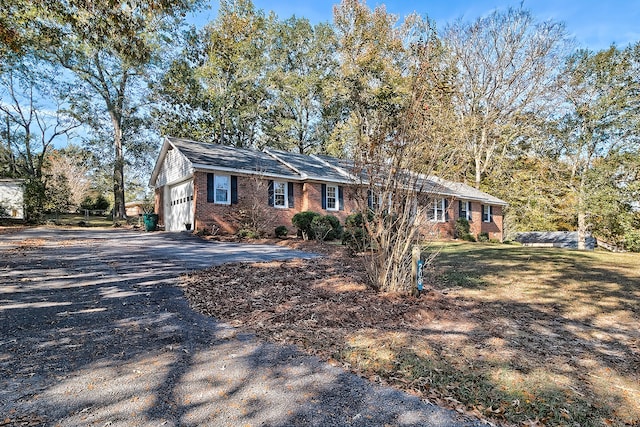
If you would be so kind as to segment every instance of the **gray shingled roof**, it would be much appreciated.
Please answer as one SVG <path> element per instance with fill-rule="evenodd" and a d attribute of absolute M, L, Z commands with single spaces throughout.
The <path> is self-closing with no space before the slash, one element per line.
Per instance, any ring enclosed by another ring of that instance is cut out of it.
<path fill-rule="evenodd" d="M 282 151 L 278 150 L 268 149 L 267 152 L 279 159 L 285 164 L 290 166 L 296 171 L 307 177 L 307 179 L 315 180 L 334 181 L 345 181 L 349 179 L 349 175 L 344 172 L 340 173 L 338 169 L 327 163 L 320 161 L 312 156 Z"/>
<path fill-rule="evenodd" d="M 433 184 L 432 190 L 426 189 L 428 191 L 444 195 L 451 195 L 464 200 L 475 200 L 497 205 L 507 205 L 507 203 L 500 199 L 463 183 L 450 181 L 437 177 L 431 176 L 426 179 Z"/>
<path fill-rule="evenodd" d="M 168 141 L 180 150 L 196 168 L 233 170 L 246 173 L 258 173 L 268 175 L 282 176 L 292 180 L 303 180 L 307 179 L 331 182 L 349 182 L 356 179 L 366 182 L 368 178 L 366 171 L 359 172 L 359 177 L 354 177 L 354 163 L 350 160 L 336 158 L 324 155 L 317 155 L 311 156 L 270 149 L 265 152 L 215 144 L 202 143 L 182 138 L 167 137 Z M 446 180 L 433 176 L 420 175 L 416 183 L 424 192 L 499 205 L 508 205 L 504 201 L 465 184 Z"/>
<path fill-rule="evenodd" d="M 250 173 L 258 173 L 274 175 L 291 176 L 291 179 L 300 179 L 301 177 L 293 171 L 277 160 L 265 153 L 260 151 L 244 149 L 215 144 L 201 143 L 186 139 L 169 137 L 168 140 L 181 151 L 195 167 L 233 169 Z"/>

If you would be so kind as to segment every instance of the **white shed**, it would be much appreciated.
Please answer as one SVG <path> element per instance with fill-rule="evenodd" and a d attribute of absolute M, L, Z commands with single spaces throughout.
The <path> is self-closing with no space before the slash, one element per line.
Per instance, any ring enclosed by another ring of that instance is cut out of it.
<path fill-rule="evenodd" d="M 24 181 L 19 179 L 0 179 L 0 205 L 5 209 L 0 209 L 0 215 L 10 218 L 19 219 L 24 219 Z"/>

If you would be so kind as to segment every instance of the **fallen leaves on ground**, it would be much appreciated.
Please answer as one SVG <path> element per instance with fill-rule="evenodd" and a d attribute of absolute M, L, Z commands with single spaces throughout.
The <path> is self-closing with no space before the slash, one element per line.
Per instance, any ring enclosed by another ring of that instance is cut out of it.
<path fill-rule="evenodd" d="M 510 425 L 600 425 L 606 418 L 621 426 L 635 422 L 636 409 L 623 406 L 632 401 L 638 390 L 632 386 L 604 403 L 597 393 L 600 386 L 590 375 L 605 376 L 607 365 L 617 368 L 607 378 L 619 377 L 626 381 L 636 379 L 637 348 L 619 346 L 636 338 L 618 334 L 618 344 L 607 338 L 601 343 L 584 339 L 585 325 L 535 304 L 511 304 L 507 301 L 489 302 L 437 283 L 439 275 L 432 272 L 429 289 L 419 298 L 376 292 L 366 286 L 362 259 L 349 257 L 343 247 L 296 241 L 295 247 L 325 254 L 320 258 L 279 262 L 227 264 L 185 276 L 183 283 L 185 292 L 195 310 L 251 331 L 263 339 L 284 344 L 293 344 L 334 364 L 339 364 L 367 378 L 411 392 L 429 401 L 490 422 Z M 631 360 L 617 360 L 616 351 L 635 351 Z M 620 407 L 610 406 L 616 398 Z"/>

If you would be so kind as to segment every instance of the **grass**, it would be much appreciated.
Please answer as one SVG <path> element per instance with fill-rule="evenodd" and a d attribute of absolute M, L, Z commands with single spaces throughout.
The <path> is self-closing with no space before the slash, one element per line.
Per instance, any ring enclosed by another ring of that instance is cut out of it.
<path fill-rule="evenodd" d="M 427 292 L 419 298 L 376 293 L 365 286 L 360 258 L 349 258 L 334 247 L 326 258 L 257 264 L 230 264 L 194 274 L 185 281 L 185 293 L 197 310 L 251 331 L 268 340 L 296 345 L 327 359 L 332 360 L 370 379 L 412 392 L 430 401 L 485 420 L 506 425 L 589 426 L 639 426 L 640 420 L 640 255 L 584 252 L 483 243 L 442 243 L 429 248 L 439 254 L 426 273 Z"/>
<path fill-rule="evenodd" d="M 61 226 L 72 226 L 95 227 L 113 227 L 113 220 L 108 218 L 107 216 L 99 216 L 91 215 L 87 217 L 83 214 L 79 213 L 65 213 L 63 214 L 51 214 L 46 216 L 46 220 Z M 131 223 L 136 224 L 139 222 L 137 217 L 127 220 Z"/>
<path fill-rule="evenodd" d="M 468 326 L 468 339 L 457 340 L 450 349 L 470 362 L 469 366 L 455 368 L 456 376 L 464 375 L 462 382 L 476 384 L 477 391 L 461 390 L 455 393 L 465 402 L 476 401 L 500 410 L 500 416 L 511 422 L 535 420 L 551 425 L 593 425 L 612 424 L 627 425 L 640 422 L 640 334 L 638 327 L 640 316 L 640 256 L 636 254 L 615 254 L 604 252 L 583 252 L 502 245 L 446 244 L 436 248 L 441 251 L 433 266 L 432 277 L 434 286 L 465 302 L 471 314 L 460 321 Z M 460 383 L 446 378 L 443 383 Z M 452 357 L 445 355 L 443 362 L 451 361 Z"/>

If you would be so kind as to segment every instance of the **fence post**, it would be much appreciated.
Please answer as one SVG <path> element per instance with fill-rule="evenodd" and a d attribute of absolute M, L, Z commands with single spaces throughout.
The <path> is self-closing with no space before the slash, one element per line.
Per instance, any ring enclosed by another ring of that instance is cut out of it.
<path fill-rule="evenodd" d="M 421 258 L 421 249 L 419 245 L 414 245 L 412 249 L 412 295 L 419 297 L 423 289 L 423 281 L 422 274 L 423 262 Z"/>

